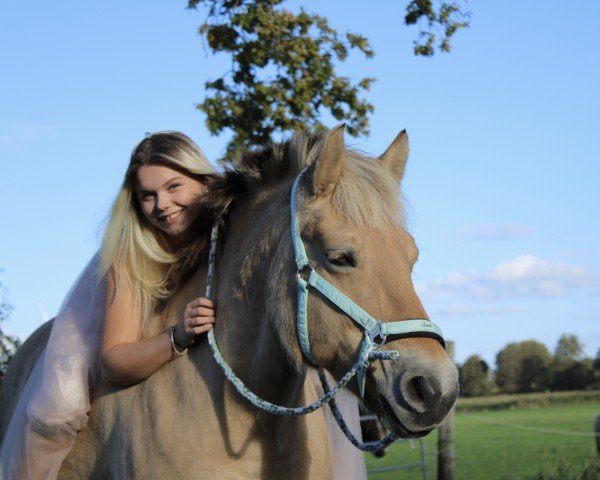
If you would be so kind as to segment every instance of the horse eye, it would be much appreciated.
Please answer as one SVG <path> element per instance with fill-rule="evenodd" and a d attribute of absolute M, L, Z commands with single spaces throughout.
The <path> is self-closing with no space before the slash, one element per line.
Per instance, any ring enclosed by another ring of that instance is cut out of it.
<path fill-rule="evenodd" d="M 357 263 L 357 258 L 355 252 L 348 250 L 334 250 L 327 252 L 326 256 L 328 261 L 333 267 L 337 267 L 339 269 L 347 269 L 351 268 L 356 267 Z"/>

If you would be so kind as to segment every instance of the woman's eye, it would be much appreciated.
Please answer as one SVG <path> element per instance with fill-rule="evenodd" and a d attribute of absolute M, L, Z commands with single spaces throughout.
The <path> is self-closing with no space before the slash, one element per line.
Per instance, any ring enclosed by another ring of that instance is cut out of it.
<path fill-rule="evenodd" d="M 176 183 L 174 184 L 169 185 L 168 190 L 171 191 L 177 190 L 181 185 L 182 184 Z"/>

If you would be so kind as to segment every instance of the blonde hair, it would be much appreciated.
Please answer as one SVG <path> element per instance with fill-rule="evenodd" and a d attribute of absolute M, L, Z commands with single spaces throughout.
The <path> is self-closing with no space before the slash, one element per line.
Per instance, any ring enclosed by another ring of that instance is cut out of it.
<path fill-rule="evenodd" d="M 184 134 L 174 131 L 164 131 L 147 135 L 134 149 L 120 190 L 112 207 L 111 214 L 104 232 L 101 250 L 100 276 L 105 276 L 109 272 L 114 276 L 116 288 L 124 282 L 128 282 L 134 293 L 134 301 L 141 310 L 143 321 L 155 310 L 159 302 L 171 294 L 174 286 L 170 285 L 168 273 L 180 259 L 181 255 L 169 248 L 165 235 L 148 221 L 142 213 L 135 191 L 136 171 L 143 165 L 163 165 L 177 170 L 201 182 L 205 176 L 215 173 L 215 169 L 195 143 Z"/>

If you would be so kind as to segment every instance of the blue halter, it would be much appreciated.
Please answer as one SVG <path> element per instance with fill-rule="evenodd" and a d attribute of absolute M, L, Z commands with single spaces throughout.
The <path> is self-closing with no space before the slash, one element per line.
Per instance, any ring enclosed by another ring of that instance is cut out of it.
<path fill-rule="evenodd" d="M 328 386 L 323 370 L 319 368 L 319 374 L 324 390 L 324 395 L 309 405 L 302 407 L 287 407 L 273 404 L 255 395 L 232 370 L 222 355 L 218 347 L 213 328 L 208 332 L 207 339 L 215 360 L 237 391 L 257 408 L 277 415 L 305 415 L 329 404 L 336 420 L 347 437 L 355 446 L 365 451 L 378 451 L 386 447 L 398 438 L 394 434 L 390 434 L 382 440 L 373 445 L 361 444 L 352 434 L 343 420 L 335 404 L 334 397 L 356 374 L 361 395 L 364 396 L 365 373 L 373 360 L 390 360 L 398 357 L 397 350 L 380 350 L 389 335 L 400 338 L 413 337 L 428 337 L 436 339 L 444 346 L 444 342 L 441 330 L 432 322 L 426 319 L 415 319 L 391 322 L 382 322 L 372 317 L 317 273 L 309 263 L 299 231 L 297 221 L 296 190 L 303 171 L 298 176 L 293 185 L 291 195 L 291 230 L 297 268 L 298 299 L 297 316 L 297 336 L 303 354 L 313 365 L 318 366 L 310 347 L 307 323 L 307 304 L 310 288 L 316 289 L 341 309 L 364 330 L 364 337 L 357 360 L 353 366 L 332 389 Z M 209 264 L 205 297 L 210 298 L 212 293 L 212 283 L 216 260 L 216 253 L 218 237 L 218 221 L 212 228 L 210 243 Z M 306 281 L 301 275 L 307 271 L 308 275 Z"/>
<path fill-rule="evenodd" d="M 308 330 L 307 317 L 308 310 L 307 305 L 310 289 L 314 288 L 349 316 L 364 332 L 364 336 L 359 354 L 359 358 L 363 357 L 364 352 L 368 351 L 379 354 L 367 356 L 368 360 L 364 364 L 357 372 L 357 379 L 361 396 L 364 396 L 365 375 L 371 360 L 376 359 L 386 360 L 397 358 L 398 354 L 396 350 L 379 350 L 390 335 L 395 338 L 422 337 L 428 337 L 438 340 L 444 348 L 445 344 L 440 327 L 428 319 L 412 319 L 389 322 L 383 322 L 374 318 L 351 300 L 315 271 L 308 258 L 299 231 L 297 219 L 297 187 L 305 169 L 295 179 L 291 192 L 291 231 L 297 269 L 298 302 L 297 313 L 297 336 L 302 353 L 314 366 L 319 367 L 311 349 Z M 303 271 L 307 273 L 306 280 L 302 275 Z"/>

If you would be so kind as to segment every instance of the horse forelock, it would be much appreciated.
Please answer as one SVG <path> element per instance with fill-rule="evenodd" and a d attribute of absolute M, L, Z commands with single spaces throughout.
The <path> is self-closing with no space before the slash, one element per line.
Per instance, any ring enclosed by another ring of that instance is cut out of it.
<path fill-rule="evenodd" d="M 286 179 L 290 180 L 302 170 L 308 167 L 309 179 L 314 175 L 314 166 L 321 154 L 326 137 L 325 133 L 314 133 L 296 132 L 290 140 L 261 147 L 256 147 L 245 150 L 221 176 L 212 177 L 205 200 L 217 217 L 224 217 L 235 202 L 245 196 L 254 194 Z M 374 158 L 352 149 L 346 149 L 346 165 L 330 200 L 332 208 L 346 218 L 356 227 L 369 227 L 378 228 L 385 224 L 404 224 L 404 211 L 401 204 L 402 195 L 397 181 L 385 165 Z"/>

